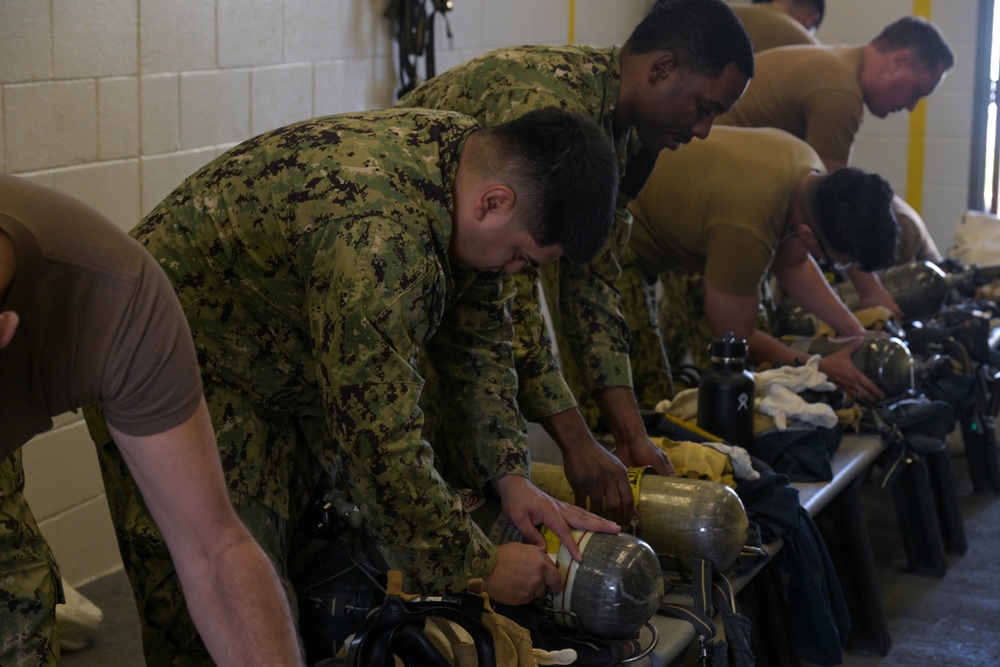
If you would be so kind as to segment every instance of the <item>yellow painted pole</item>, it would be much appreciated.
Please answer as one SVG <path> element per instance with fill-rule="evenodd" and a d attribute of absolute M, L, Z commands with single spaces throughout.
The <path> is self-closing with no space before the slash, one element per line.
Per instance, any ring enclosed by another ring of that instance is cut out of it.
<path fill-rule="evenodd" d="M 575 0 L 568 0 L 568 31 L 567 44 L 575 44 Z"/>
<path fill-rule="evenodd" d="M 906 200 L 918 213 L 922 212 L 923 189 L 925 165 L 927 112 L 926 107 L 926 99 L 922 99 L 910 114 L 909 119 L 908 146 L 907 193 Z M 914 0 L 913 7 L 913 15 L 930 20 L 932 0 Z"/>

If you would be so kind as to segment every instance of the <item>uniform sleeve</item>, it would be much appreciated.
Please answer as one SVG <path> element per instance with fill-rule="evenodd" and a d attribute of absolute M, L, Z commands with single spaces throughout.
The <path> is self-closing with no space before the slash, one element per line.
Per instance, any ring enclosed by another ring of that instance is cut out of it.
<path fill-rule="evenodd" d="M 417 402 L 424 382 L 413 366 L 417 347 L 432 333 L 444 310 L 444 285 L 439 267 L 414 237 L 383 221 L 373 221 L 353 240 L 338 239 L 315 260 L 309 303 L 319 354 L 318 374 L 323 390 L 331 430 L 338 443 L 337 462 L 340 475 L 359 504 L 367 526 L 391 568 L 401 569 L 413 588 L 426 592 L 463 589 L 469 578 L 487 575 L 495 563 L 496 549 L 464 511 L 460 499 L 435 469 L 432 446 L 421 436 L 422 416 Z"/>
<path fill-rule="evenodd" d="M 618 208 L 610 239 L 596 259 L 582 266 L 563 261 L 560 269 L 560 309 L 563 331 L 578 368 L 583 369 L 585 383 L 591 391 L 612 386 L 633 386 L 628 355 L 629 333 L 621 310 L 620 295 L 616 285 L 621 273 L 620 258 L 624 252 L 631 231 L 632 215 L 624 208 Z"/>
<path fill-rule="evenodd" d="M 202 397 L 201 375 L 188 322 L 169 281 L 155 261 L 137 244 L 142 270 L 125 309 L 120 311 L 121 303 L 91 304 L 96 312 L 108 317 L 110 313 L 123 312 L 114 341 L 107 349 L 109 353 L 100 401 L 110 424 L 123 433 L 133 436 L 147 436 L 161 433 L 181 424 L 194 413 Z M 122 296 L 118 291 L 108 291 L 97 298 L 113 300 Z"/>
<path fill-rule="evenodd" d="M 502 274 L 478 273 L 478 277 L 453 307 L 446 311 L 441 325 L 427 343 L 427 350 L 434 366 L 444 399 L 440 408 L 444 416 L 448 441 L 439 445 L 460 453 L 449 457 L 449 461 L 464 469 L 448 472 L 448 480 L 454 474 L 475 489 L 483 489 L 492 480 L 511 473 L 527 477 L 529 460 L 524 422 L 516 403 L 518 380 L 514 369 L 512 345 L 513 329 L 508 307 L 513 300 L 515 287 L 511 278 Z"/>

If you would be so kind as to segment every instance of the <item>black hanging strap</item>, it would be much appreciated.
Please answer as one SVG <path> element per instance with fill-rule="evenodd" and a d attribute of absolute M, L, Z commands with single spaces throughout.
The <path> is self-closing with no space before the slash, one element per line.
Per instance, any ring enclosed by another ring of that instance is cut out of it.
<path fill-rule="evenodd" d="M 452 0 L 391 0 L 384 15 L 392 21 L 398 44 L 399 70 L 401 85 L 397 92 L 397 99 L 416 87 L 421 81 L 418 72 L 419 58 L 424 57 L 425 73 L 424 80 L 432 78 L 436 74 L 434 54 L 435 45 L 434 32 L 435 15 L 439 13 L 445 18 L 446 33 L 451 43 L 452 34 L 446 13 L 453 8 Z"/>

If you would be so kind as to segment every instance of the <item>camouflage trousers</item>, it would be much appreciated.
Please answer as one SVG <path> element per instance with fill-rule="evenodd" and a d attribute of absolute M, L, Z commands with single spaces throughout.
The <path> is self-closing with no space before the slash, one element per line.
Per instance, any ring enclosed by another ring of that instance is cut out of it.
<path fill-rule="evenodd" d="M 661 275 L 660 280 L 661 293 L 658 308 L 659 326 L 672 368 L 676 370 L 687 362 L 699 369 L 707 369 L 709 364 L 708 351 L 713 336 L 711 327 L 705 314 L 704 300 L 705 296 L 703 273 L 677 269 Z M 677 386 L 678 390 L 691 387 Z"/>
<path fill-rule="evenodd" d="M 672 369 L 678 370 L 685 364 L 690 364 L 700 371 L 710 367 L 709 348 L 714 335 L 705 312 L 705 283 L 703 273 L 675 270 L 660 276 L 661 295 L 658 307 L 659 325 Z M 759 308 L 755 328 L 768 334 L 771 330 L 769 313 L 763 305 Z M 676 373 L 674 377 L 677 391 L 689 388 L 681 379 L 685 374 Z M 770 296 L 765 282 L 761 298 L 762 305 L 768 303 Z"/>
<path fill-rule="evenodd" d="M 617 284 L 621 297 L 621 307 L 630 332 L 629 355 L 634 389 L 639 407 L 653 409 L 659 401 L 674 397 L 674 387 L 671 371 L 671 362 L 661 334 L 657 313 L 656 278 L 650 278 L 644 274 L 633 251 L 627 248 L 621 259 L 622 274 Z"/>
<path fill-rule="evenodd" d="M 186 606 L 180 583 L 165 543 L 120 453 L 111 438 L 100 410 L 93 406 L 84 411 L 97 450 L 109 506 L 125 570 L 133 590 L 142 629 L 143 650 L 148 667 L 184 667 L 213 665 Z M 305 467 L 292 465 L 290 479 L 271 481 L 286 487 L 289 504 L 275 509 L 235 482 L 240 476 L 239 466 L 223 457 L 232 501 L 240 518 L 274 564 L 293 610 L 297 609 L 293 583 L 297 537 L 297 519 L 303 514 L 310 490 L 322 479 L 322 468 L 317 464 Z M 305 451 L 305 434 L 300 424 L 291 420 L 267 421 L 249 402 L 219 387 L 206 383 L 205 394 L 221 448 L 231 453 L 235 442 L 245 444 L 244 457 L 255 457 L 253 445 L 263 438 L 269 447 L 287 446 L 289 459 L 300 460 Z M 236 414 L 239 418 L 239 429 L 232 425 Z"/>
<path fill-rule="evenodd" d="M 62 590 L 57 567 L 49 547 L 41 533 L 23 494 L 24 476 L 20 448 L 0 463 L 0 667 L 31 667 L 57 665 L 61 658 L 55 615 L 56 604 L 62 601 Z"/>

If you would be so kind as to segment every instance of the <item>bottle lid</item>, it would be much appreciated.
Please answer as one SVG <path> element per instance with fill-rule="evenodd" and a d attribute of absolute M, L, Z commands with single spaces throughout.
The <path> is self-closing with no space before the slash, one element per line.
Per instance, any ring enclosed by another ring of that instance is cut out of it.
<path fill-rule="evenodd" d="M 719 363 L 743 362 L 746 360 L 747 348 L 747 343 L 746 339 L 736 338 L 733 332 L 728 332 L 721 338 L 715 338 L 710 345 L 710 353 L 711 361 Z"/>

